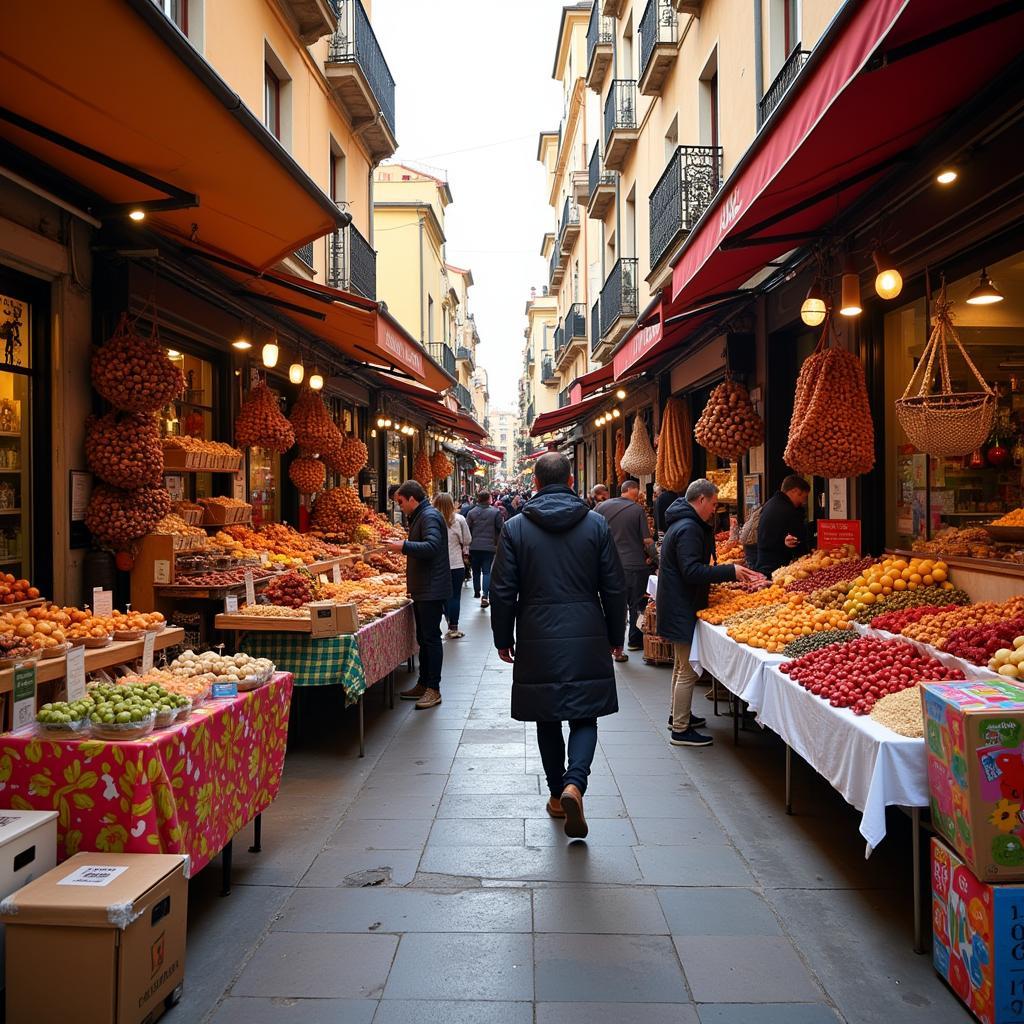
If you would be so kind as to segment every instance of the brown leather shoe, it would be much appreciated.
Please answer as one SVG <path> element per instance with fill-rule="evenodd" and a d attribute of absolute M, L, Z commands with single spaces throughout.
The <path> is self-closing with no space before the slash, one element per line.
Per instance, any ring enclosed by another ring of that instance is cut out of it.
<path fill-rule="evenodd" d="M 562 819 L 566 817 L 565 811 L 563 810 L 559 797 L 551 796 L 546 805 L 546 812 L 552 817 L 558 819 Z"/>
<path fill-rule="evenodd" d="M 420 700 L 426 692 L 426 688 L 422 685 L 418 684 L 405 691 L 402 691 L 399 695 L 401 700 Z"/>
<path fill-rule="evenodd" d="M 566 836 L 573 839 L 582 839 L 588 835 L 589 829 L 583 812 L 583 795 L 575 785 L 567 785 L 563 791 L 560 802 L 566 818 L 564 827 Z"/>
<path fill-rule="evenodd" d="M 415 709 L 420 710 L 432 708 L 442 703 L 441 695 L 438 690 L 430 689 L 426 689 L 422 696 L 416 704 Z"/>

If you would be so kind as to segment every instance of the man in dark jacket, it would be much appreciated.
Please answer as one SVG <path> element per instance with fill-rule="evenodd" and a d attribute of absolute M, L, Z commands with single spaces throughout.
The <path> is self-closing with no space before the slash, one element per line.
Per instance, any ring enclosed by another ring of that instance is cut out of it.
<path fill-rule="evenodd" d="M 667 529 L 666 515 L 668 510 L 679 497 L 678 493 L 656 484 L 655 488 L 658 492 L 655 496 L 653 510 L 656 532 L 663 537 Z"/>
<path fill-rule="evenodd" d="M 618 711 L 612 656 L 621 654 L 624 632 L 625 578 L 607 523 L 572 492 L 571 464 L 561 453 L 544 454 L 535 462 L 535 495 L 524 505 L 522 513 L 507 523 L 500 539 L 491 585 L 493 638 L 502 660 L 513 663 L 512 716 L 516 720 L 537 722 L 538 743 L 550 793 L 547 810 L 552 817 L 565 818 L 565 833 L 572 838 L 584 838 L 588 831 L 583 811 L 583 799 L 597 740 L 597 718 Z M 561 722 L 569 720 L 568 767 Z"/>
<path fill-rule="evenodd" d="M 407 588 L 412 598 L 420 656 L 419 679 L 417 685 L 400 694 L 402 699 L 416 700 L 416 709 L 429 709 L 442 703 L 440 689 L 443 655 L 440 623 L 447 600 L 451 595 L 452 580 L 449 558 L 447 526 L 442 516 L 431 504 L 422 485 L 413 479 L 402 484 L 396 492 L 395 499 L 408 523 L 409 539 L 389 541 L 385 544 L 389 549 L 407 555 Z"/>
<path fill-rule="evenodd" d="M 474 597 L 481 599 L 481 608 L 487 608 L 489 604 L 491 571 L 499 537 L 505 522 L 503 514 L 498 506 L 491 505 L 491 497 L 487 491 L 481 491 L 477 496 L 477 505 L 471 509 L 466 517 L 471 533 L 470 558 L 473 580 Z"/>
<path fill-rule="evenodd" d="M 683 746 L 711 746 L 713 738 L 698 731 L 707 722 L 691 714 L 693 689 L 698 677 L 690 663 L 690 650 L 699 611 L 707 606 L 711 584 L 738 580 L 746 582 L 762 579 L 759 574 L 739 565 L 712 566 L 710 562 L 715 551 L 713 523 L 717 507 L 718 487 L 705 478 L 690 482 L 684 498 L 676 500 L 666 513 L 667 531 L 663 540 L 656 601 L 659 635 L 673 643 L 674 653 L 670 723 L 672 744 Z"/>
<path fill-rule="evenodd" d="M 656 561 L 656 549 L 651 536 L 646 512 L 639 502 L 639 483 L 635 480 L 626 480 L 621 484 L 621 497 L 601 502 L 594 511 L 606 518 L 626 577 L 628 644 L 629 650 L 643 650 L 643 635 L 636 622 L 646 606 L 648 580 Z M 628 661 L 628 656 L 624 654 L 615 660 Z"/>
<path fill-rule="evenodd" d="M 799 475 L 793 474 L 784 478 L 780 490 L 762 506 L 757 531 L 757 556 L 756 569 L 768 577 L 777 569 L 807 552 L 805 508 L 810 489 L 809 484 Z"/>

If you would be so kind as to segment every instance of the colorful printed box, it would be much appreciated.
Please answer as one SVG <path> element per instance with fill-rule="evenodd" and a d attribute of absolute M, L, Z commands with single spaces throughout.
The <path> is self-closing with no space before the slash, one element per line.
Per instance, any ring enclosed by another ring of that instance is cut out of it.
<path fill-rule="evenodd" d="M 935 969 L 982 1024 L 1024 1024 L 1024 885 L 992 885 L 979 881 L 965 863 L 940 840 L 933 838 L 931 843 L 933 962 Z"/>
<path fill-rule="evenodd" d="M 982 880 L 1003 882 L 1024 881 L 1024 687 L 995 680 L 983 682 L 932 683 L 922 684 L 931 815 L 936 829 Z"/>

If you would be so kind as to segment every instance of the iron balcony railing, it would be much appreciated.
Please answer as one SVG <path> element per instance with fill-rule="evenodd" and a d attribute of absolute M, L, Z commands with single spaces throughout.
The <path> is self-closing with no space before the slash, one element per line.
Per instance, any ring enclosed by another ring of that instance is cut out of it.
<path fill-rule="evenodd" d="M 637 258 L 621 258 L 614 265 L 600 293 L 601 327 L 601 338 L 605 338 L 620 317 L 634 318 L 638 315 L 637 300 L 637 284 L 638 262 Z"/>
<path fill-rule="evenodd" d="M 581 338 L 585 340 L 587 335 L 586 326 L 586 306 L 582 303 L 574 303 L 570 307 L 566 315 L 564 323 L 564 332 L 567 344 L 576 339 Z"/>
<path fill-rule="evenodd" d="M 551 357 L 544 357 L 542 361 L 541 378 L 542 382 L 550 381 L 556 378 L 553 362 Z"/>
<path fill-rule="evenodd" d="M 337 0 L 339 15 L 337 30 L 331 39 L 329 57 L 331 63 L 355 63 L 361 69 L 393 136 L 395 132 L 395 83 L 361 0 Z"/>
<path fill-rule="evenodd" d="M 637 128 L 637 93 L 635 80 L 614 79 L 612 83 L 604 106 L 604 139 L 606 152 L 611 134 L 616 130 Z"/>
<path fill-rule="evenodd" d="M 294 252 L 295 257 L 311 269 L 314 267 L 314 252 L 313 243 L 311 241 Z"/>
<path fill-rule="evenodd" d="M 703 146 L 679 146 L 649 197 L 650 263 L 652 269 L 659 263 L 682 232 L 689 232 L 716 195 L 722 183 L 723 152 L 721 147 Z"/>
<path fill-rule="evenodd" d="M 560 322 L 554 333 L 554 359 L 556 364 L 558 363 L 566 344 L 563 326 Z"/>
<path fill-rule="evenodd" d="M 432 342 L 428 344 L 428 350 L 431 357 L 452 377 L 456 377 L 456 359 L 454 351 L 446 344 L 442 342 Z"/>
<path fill-rule="evenodd" d="M 558 407 L 562 408 L 569 405 L 571 400 L 571 385 L 560 390 L 558 397 Z"/>
<path fill-rule="evenodd" d="M 601 340 L 600 299 L 598 299 L 591 308 L 590 318 L 591 332 L 591 352 L 593 352 L 599 347 Z"/>
<path fill-rule="evenodd" d="M 472 395 L 468 388 L 460 383 L 455 386 L 455 396 L 458 403 L 464 410 L 472 412 L 473 408 L 473 404 Z"/>
<path fill-rule="evenodd" d="M 595 143 L 589 162 L 589 193 L 592 197 L 599 186 L 604 185 L 614 186 L 615 179 L 614 172 L 604 170 L 598 143 Z"/>
<path fill-rule="evenodd" d="M 555 244 L 553 248 L 549 261 L 549 284 L 554 286 L 556 279 L 560 275 L 562 270 L 561 264 L 562 256 L 560 244 Z"/>
<path fill-rule="evenodd" d="M 778 74 L 761 99 L 758 106 L 759 125 L 764 124 L 798 76 L 811 52 L 803 50 L 797 45 L 783 65 Z"/>
<path fill-rule="evenodd" d="M 566 195 L 563 207 L 562 216 L 559 227 L 559 244 L 561 245 L 567 230 L 570 225 L 578 226 L 580 222 L 580 217 L 579 208 L 572 196 Z"/>
<path fill-rule="evenodd" d="M 467 361 L 473 363 L 473 353 L 469 348 L 461 346 L 457 348 L 456 355 L 458 359 Z"/>
<path fill-rule="evenodd" d="M 649 0 L 640 22 L 640 55 L 641 79 L 645 74 L 656 44 L 661 43 L 676 43 L 677 39 L 678 15 L 671 0 Z"/>
<path fill-rule="evenodd" d="M 592 6 L 587 33 L 587 64 L 589 68 L 592 61 L 594 52 L 598 45 L 613 45 L 614 39 L 615 19 L 609 16 L 599 14 L 599 0 L 595 0 Z"/>
<path fill-rule="evenodd" d="M 535 419 L 535 405 L 532 400 L 528 405 L 526 411 L 526 418 L 527 428 L 531 427 Z"/>
<path fill-rule="evenodd" d="M 328 283 L 332 287 L 351 292 L 355 292 L 371 300 L 376 300 L 376 253 L 353 224 L 338 229 L 329 237 L 328 270 Z"/>

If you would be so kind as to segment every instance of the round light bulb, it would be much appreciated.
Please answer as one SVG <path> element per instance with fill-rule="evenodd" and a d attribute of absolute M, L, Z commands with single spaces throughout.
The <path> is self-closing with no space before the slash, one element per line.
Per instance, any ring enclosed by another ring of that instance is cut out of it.
<path fill-rule="evenodd" d="M 376 426 L 379 428 L 383 428 L 385 425 L 384 419 L 379 417 L 376 422 Z"/>
<path fill-rule="evenodd" d="M 135 222 L 140 222 L 144 220 L 146 215 L 145 211 L 141 209 L 133 209 L 129 214 L 129 219 Z"/>
<path fill-rule="evenodd" d="M 613 418 L 619 418 L 621 414 L 620 415 L 620 410 L 616 408 L 617 409 L 613 409 L 611 414 Z"/>
<path fill-rule="evenodd" d="M 305 372 L 304 367 L 301 363 L 294 363 L 290 365 L 288 374 L 290 382 L 294 384 L 299 384 L 303 381 Z"/>
<path fill-rule="evenodd" d="M 324 385 L 324 378 L 318 373 L 314 373 L 310 376 L 309 385 L 312 390 L 318 391 L 322 389 Z"/>
<path fill-rule="evenodd" d="M 392 421 L 390 418 L 386 418 L 383 424 L 385 428 L 391 428 L 392 426 Z"/>
<path fill-rule="evenodd" d="M 602 421 L 599 417 L 595 419 L 595 427 L 599 427 L 598 428 L 602 426 Z"/>
<path fill-rule="evenodd" d="M 262 361 L 264 366 L 268 368 L 272 368 L 276 366 L 279 358 L 279 346 L 273 342 L 268 342 L 262 346 Z"/>
<path fill-rule="evenodd" d="M 821 325 L 826 317 L 827 310 L 825 302 L 823 298 L 813 297 L 807 297 L 801 305 L 801 318 L 804 323 L 809 326 L 814 327 Z"/>
<path fill-rule="evenodd" d="M 954 183 L 958 178 L 958 171 L 952 167 L 942 168 L 936 176 L 936 181 L 942 185 L 948 185 Z"/>
<path fill-rule="evenodd" d="M 626 399 L 626 391 L 620 388 L 616 392 L 616 396 L 619 401 Z"/>
<path fill-rule="evenodd" d="M 897 297 L 902 290 L 903 284 L 902 277 L 896 269 L 886 269 L 877 275 L 875 281 L 875 290 L 880 298 L 889 300 Z"/>

